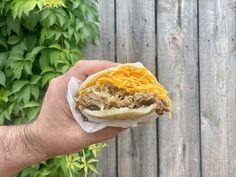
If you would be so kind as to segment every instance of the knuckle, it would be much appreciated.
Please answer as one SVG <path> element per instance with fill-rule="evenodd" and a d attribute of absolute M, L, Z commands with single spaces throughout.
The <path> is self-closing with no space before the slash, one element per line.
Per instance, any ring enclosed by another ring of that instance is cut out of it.
<path fill-rule="evenodd" d="M 83 67 L 86 62 L 87 61 L 81 60 L 79 61 L 75 64 L 76 68 L 80 68 Z"/>
<path fill-rule="evenodd" d="M 56 87 L 60 84 L 61 80 L 60 78 L 63 76 L 60 76 L 52 79 L 51 80 L 49 83 L 49 88 L 54 87 Z"/>

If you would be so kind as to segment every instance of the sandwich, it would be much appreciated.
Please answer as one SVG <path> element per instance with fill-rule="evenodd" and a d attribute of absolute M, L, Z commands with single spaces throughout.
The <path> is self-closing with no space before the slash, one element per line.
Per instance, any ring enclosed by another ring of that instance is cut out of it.
<path fill-rule="evenodd" d="M 89 76 L 86 80 L 82 82 L 75 96 L 76 105 L 78 109 L 85 117 L 112 121 L 119 120 L 117 121 L 126 120 L 136 120 L 143 117 L 149 116 L 155 114 L 157 117 L 167 112 L 171 118 L 171 113 L 172 105 L 171 101 L 165 88 L 159 83 L 154 75 L 145 67 L 140 63 L 130 63 L 126 64 L 121 64 L 116 67 L 106 69 Z"/>

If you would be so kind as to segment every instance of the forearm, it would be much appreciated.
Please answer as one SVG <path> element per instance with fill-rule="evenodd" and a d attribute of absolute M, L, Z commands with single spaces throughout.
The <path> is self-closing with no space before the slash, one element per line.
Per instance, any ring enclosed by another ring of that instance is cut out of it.
<path fill-rule="evenodd" d="M 33 164 L 34 163 L 47 159 L 47 157 L 42 151 L 40 145 L 40 140 L 38 135 L 37 137 L 37 131 L 33 124 L 25 124 L 27 125 L 13 126 L 0 126 L 0 176 L 1 176 L 5 177 L 10 176 L 19 171 Z"/>

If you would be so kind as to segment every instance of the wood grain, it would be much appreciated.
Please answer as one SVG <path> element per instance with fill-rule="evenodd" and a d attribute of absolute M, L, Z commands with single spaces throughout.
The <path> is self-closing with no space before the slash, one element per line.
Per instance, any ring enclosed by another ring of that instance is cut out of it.
<path fill-rule="evenodd" d="M 158 34 L 157 38 L 158 44 L 158 76 L 159 80 L 168 90 L 173 102 L 173 115 L 172 120 L 168 120 L 167 115 L 158 120 L 159 126 L 159 177 L 200 177 L 200 159 L 199 116 L 198 73 L 198 53 L 197 18 L 197 0 L 180 0 L 176 1 L 168 0 L 159 0 L 157 8 L 157 20 Z"/>
<path fill-rule="evenodd" d="M 114 1 L 112 0 L 107 1 L 99 0 L 98 3 L 99 12 L 100 16 L 100 37 L 98 41 L 96 42 L 97 46 L 92 46 L 92 45 L 87 48 L 85 59 L 104 59 L 108 60 L 115 61 L 115 29 L 114 11 L 115 7 L 114 5 Z M 116 139 L 112 139 L 114 140 L 107 141 L 108 147 L 107 147 L 102 150 L 103 151 L 98 153 L 98 159 L 99 159 L 97 171 L 99 172 L 99 177 L 116 177 Z M 98 175 L 94 175 L 92 176 L 96 176 Z"/>
<path fill-rule="evenodd" d="M 236 130 L 236 67 L 236 16 L 235 10 L 236 6 L 236 1 L 226 0 L 199 0 L 200 39 L 199 37 L 200 47 L 200 52 L 201 104 L 201 124 L 202 146 L 202 177 L 234 177 L 236 174 Z"/>
<path fill-rule="evenodd" d="M 126 63 L 127 62 L 136 62 L 140 61 L 154 73 L 156 64 L 155 58 L 156 54 L 155 43 L 155 4 L 154 0 L 119 0 L 116 1 L 117 37 L 117 56 L 118 62 Z M 118 177 L 157 177 L 157 163 L 156 122 L 154 121 L 147 125 L 127 130 L 118 137 Z"/>
<path fill-rule="evenodd" d="M 109 141 L 109 148 L 104 149 L 99 155 L 100 160 L 98 170 L 103 177 L 200 177 L 235 177 L 236 169 L 236 68 L 236 0 L 158 0 L 117 0 L 105 1 L 99 0 L 99 5 L 101 21 L 101 28 L 100 39 L 97 43 L 97 47 L 88 47 L 86 59 L 106 59 L 115 60 L 116 54 L 118 62 L 134 62 L 141 61 L 154 73 L 158 73 L 158 80 L 168 89 L 173 102 L 173 120 L 168 120 L 166 115 L 158 120 L 158 127 L 154 121 L 144 126 L 127 130 L 118 137 L 117 149 L 115 140 Z M 155 34 L 155 25 L 157 25 L 157 38 Z M 157 3 L 157 10 L 155 13 L 155 3 Z M 197 19 L 199 15 L 199 26 Z M 197 4 L 199 1 L 199 9 Z"/>
<path fill-rule="evenodd" d="M 100 18 L 100 27 L 99 25 L 100 31 L 100 36 L 98 40 L 96 42 L 96 46 L 92 45 L 88 46 L 86 50 L 85 59 L 103 59 L 115 61 L 115 15 L 114 13 L 115 9 L 114 0 L 105 1 L 101 0 L 98 0 L 98 7 Z"/>

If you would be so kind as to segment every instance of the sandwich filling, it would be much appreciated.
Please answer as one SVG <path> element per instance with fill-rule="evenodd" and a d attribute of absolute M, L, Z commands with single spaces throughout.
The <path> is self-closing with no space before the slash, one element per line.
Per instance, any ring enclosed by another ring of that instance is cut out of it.
<path fill-rule="evenodd" d="M 136 109 L 142 107 L 146 107 L 151 105 L 153 104 L 157 105 L 155 110 L 158 115 L 162 115 L 164 112 L 168 112 L 170 111 L 168 107 L 168 105 L 164 99 L 158 100 L 156 98 L 156 93 L 149 94 L 144 92 L 131 93 L 127 92 L 124 90 L 107 84 L 105 87 L 101 87 L 98 85 L 93 86 L 85 89 L 83 93 L 78 95 L 76 99 L 77 105 L 78 105 L 83 109 L 85 108 L 91 110 L 108 110 L 112 108 L 120 108 L 127 107 L 131 109 Z"/>
<path fill-rule="evenodd" d="M 163 86 L 157 82 L 156 78 L 144 67 L 134 67 L 130 65 L 124 65 L 119 66 L 111 72 L 101 75 L 97 78 L 90 82 L 81 89 L 77 94 L 75 99 L 77 106 L 81 109 L 88 109 L 94 111 L 104 110 L 108 110 L 114 108 L 122 108 L 127 107 L 131 109 L 136 109 L 142 107 L 146 107 L 155 104 L 156 109 L 155 110 L 158 115 L 161 115 L 165 112 L 169 112 L 169 117 L 171 117 L 171 101 L 168 96 L 167 92 Z"/>

